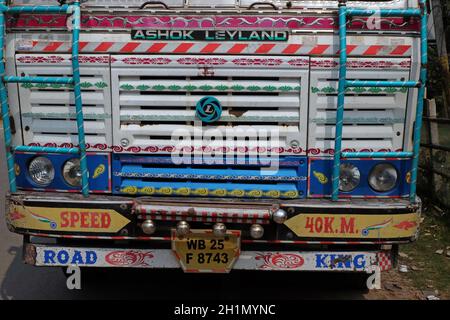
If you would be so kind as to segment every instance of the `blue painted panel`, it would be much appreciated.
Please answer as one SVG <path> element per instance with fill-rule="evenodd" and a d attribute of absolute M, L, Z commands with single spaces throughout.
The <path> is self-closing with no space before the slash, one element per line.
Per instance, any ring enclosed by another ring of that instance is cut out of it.
<path fill-rule="evenodd" d="M 62 170 L 64 165 L 67 160 L 78 157 L 77 155 L 63 154 L 48 154 L 16 153 L 15 158 L 16 163 L 19 167 L 19 173 L 16 177 L 18 187 L 25 189 L 53 190 L 64 191 L 80 191 L 81 188 L 72 187 L 65 182 L 62 176 Z M 106 192 L 110 191 L 110 177 L 109 154 L 87 154 L 88 162 L 89 180 L 90 190 L 93 192 Z M 38 156 L 43 156 L 50 159 L 55 169 L 55 179 L 50 185 L 43 187 L 34 183 L 28 174 L 28 165 L 31 160 Z"/>
<path fill-rule="evenodd" d="M 187 164 L 178 165 L 173 163 L 170 156 L 113 155 L 112 169 L 113 183 L 113 192 L 117 194 L 138 195 L 194 196 L 213 197 L 278 198 L 302 198 L 306 197 L 307 165 L 306 157 L 283 157 L 271 165 L 278 170 L 274 171 L 262 170 L 269 159 L 254 159 L 250 158 L 242 159 L 238 162 L 224 161 L 226 163 L 218 163 L 217 158 L 213 164 L 211 159 L 196 159 Z"/>
<path fill-rule="evenodd" d="M 372 197 L 380 196 L 381 197 L 392 197 L 405 196 L 409 195 L 409 183 L 406 181 L 410 178 L 411 160 L 407 159 L 400 159 L 396 160 L 386 159 L 350 159 L 348 160 L 342 160 L 341 163 L 350 163 L 358 167 L 360 174 L 360 185 L 350 192 L 340 192 L 340 197 L 352 196 L 359 197 L 363 196 Z M 309 196 L 316 197 L 331 196 L 332 185 L 331 181 L 332 179 L 333 163 L 333 159 L 320 159 L 314 158 L 310 159 L 309 170 Z M 390 163 L 397 169 L 398 179 L 396 186 L 391 191 L 382 193 L 376 191 L 371 188 L 368 182 L 369 175 L 373 167 L 380 163 Z"/>

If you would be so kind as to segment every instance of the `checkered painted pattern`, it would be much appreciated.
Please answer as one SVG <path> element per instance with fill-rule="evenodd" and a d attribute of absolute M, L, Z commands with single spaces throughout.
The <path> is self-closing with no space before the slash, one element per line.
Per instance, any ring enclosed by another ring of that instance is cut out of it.
<path fill-rule="evenodd" d="M 378 252 L 377 254 L 378 266 L 380 267 L 380 271 L 386 271 L 391 269 L 392 267 L 392 260 L 390 252 L 386 251 L 382 252 Z"/>

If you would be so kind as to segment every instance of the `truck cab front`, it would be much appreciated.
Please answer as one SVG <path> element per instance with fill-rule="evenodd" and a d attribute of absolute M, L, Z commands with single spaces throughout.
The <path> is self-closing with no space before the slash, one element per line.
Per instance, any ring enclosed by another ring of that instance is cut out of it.
<path fill-rule="evenodd" d="M 10 231 L 24 235 L 24 262 L 39 266 L 133 267 L 140 268 L 181 268 L 186 272 L 228 272 L 232 270 L 341 271 L 364 272 L 389 269 L 395 262 L 398 245 L 416 240 L 420 221 L 420 201 L 415 194 L 418 149 L 424 72 L 423 38 L 424 1 L 395 0 L 378 2 L 332 1 L 166 0 L 161 2 L 125 1 L 67 1 L 64 13 L 42 7 L 58 7 L 58 1 L 16 1 L 1 12 L 5 19 L 5 77 L 2 83 L 9 97 L 2 103 L 5 125 L 11 191 L 7 197 L 7 221 Z M 56 243 L 44 243 L 42 239 L 56 239 Z M 21 8 L 36 6 L 36 11 Z"/>

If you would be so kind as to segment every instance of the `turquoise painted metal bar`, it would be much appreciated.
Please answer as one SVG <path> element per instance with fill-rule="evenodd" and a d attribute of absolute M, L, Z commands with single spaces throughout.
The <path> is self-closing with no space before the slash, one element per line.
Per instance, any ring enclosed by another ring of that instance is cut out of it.
<path fill-rule="evenodd" d="M 410 194 L 410 200 L 413 204 L 417 202 L 416 191 L 417 175 L 418 171 L 419 157 L 421 135 L 421 131 L 424 99 L 426 82 L 427 80 L 427 65 L 428 61 L 427 52 L 427 15 L 426 0 L 420 0 L 419 4 L 422 15 L 421 16 L 421 65 L 420 76 L 421 86 L 418 91 L 418 101 L 414 127 L 413 156 L 411 173 Z"/>
<path fill-rule="evenodd" d="M 42 13 L 51 13 L 56 14 L 58 13 L 63 14 L 67 14 L 71 13 L 71 6 L 66 4 L 67 5 L 57 6 L 20 6 L 10 7 L 6 6 L 4 1 L 1 3 L 0 1 L 0 11 L 3 13 L 15 14 L 28 13 L 37 13 L 35 14 Z"/>
<path fill-rule="evenodd" d="M 69 77 L 23 77 L 9 76 L 5 76 L 3 80 L 8 83 L 39 83 L 60 84 L 72 84 L 73 82 L 73 78 Z"/>
<path fill-rule="evenodd" d="M 6 157 L 8 173 L 9 183 L 10 192 L 17 192 L 14 159 L 11 148 L 12 140 L 9 109 L 7 91 L 6 86 L 3 80 L 5 73 L 5 67 L 4 50 L 3 50 L 5 43 L 4 35 L 5 33 L 5 17 L 3 12 L 0 12 L 0 91 L 1 109 L 2 113 L 4 134 L 6 153 Z M 6 0 L 0 0 L 0 5 L 4 5 Z"/>
<path fill-rule="evenodd" d="M 421 17 L 421 10 L 419 9 L 363 9 L 358 9 L 348 8 L 346 12 L 347 16 L 368 16 L 377 15 L 381 17 L 412 17 L 410 16 Z"/>
<path fill-rule="evenodd" d="M 346 0 L 339 0 L 339 41 L 340 45 L 339 74 L 338 89 L 337 106 L 334 148 L 333 177 L 332 175 L 332 200 L 337 202 L 339 194 L 339 184 L 340 170 L 341 156 L 342 140 L 343 122 L 344 110 L 345 94 L 347 53 L 346 34 L 346 20 L 347 14 Z"/>
<path fill-rule="evenodd" d="M 346 87 L 410 87 L 408 88 L 420 87 L 421 83 L 416 81 L 376 81 L 354 80 L 347 80 L 345 83 Z"/>
<path fill-rule="evenodd" d="M 86 149 L 83 114 L 82 106 L 83 106 L 81 93 L 79 57 L 79 42 L 81 19 L 81 10 L 79 1 L 75 1 L 73 4 L 73 19 L 72 42 L 72 60 L 73 78 L 75 102 L 76 116 L 78 131 L 78 141 L 80 156 L 80 165 L 82 181 L 82 192 L 85 197 L 89 196 L 88 168 L 87 163 Z"/>
<path fill-rule="evenodd" d="M 413 156 L 413 152 L 342 152 L 342 158 L 409 158 Z"/>
<path fill-rule="evenodd" d="M 76 148 L 62 148 L 50 147 L 30 146 L 15 146 L 17 147 L 13 147 L 14 151 L 19 152 L 23 152 L 44 153 L 52 153 L 71 154 L 78 154 L 80 149 Z"/>
<path fill-rule="evenodd" d="M 338 101 L 336 123 L 336 131 L 333 174 L 333 179 L 332 200 L 335 201 L 339 199 L 339 176 L 340 172 L 339 168 L 341 158 L 382 158 L 389 157 L 412 158 L 411 180 L 410 187 L 410 200 L 413 204 L 417 201 L 416 192 L 416 188 L 419 157 L 421 131 L 425 88 L 427 77 L 427 23 L 426 0 L 419 0 L 420 9 L 395 9 L 391 10 L 381 9 L 370 10 L 360 9 L 346 9 L 346 0 L 339 0 L 339 40 L 341 48 L 340 53 L 339 83 L 338 94 Z M 345 80 L 347 59 L 346 50 L 346 19 L 342 19 L 342 13 L 346 16 L 368 16 L 377 15 L 381 17 L 394 16 L 416 16 L 421 18 L 420 46 L 421 54 L 421 58 L 420 81 L 375 81 Z M 345 87 L 400 87 L 419 88 L 414 127 L 413 146 L 413 152 L 341 152 L 342 142 L 342 131 L 345 91 Z"/>

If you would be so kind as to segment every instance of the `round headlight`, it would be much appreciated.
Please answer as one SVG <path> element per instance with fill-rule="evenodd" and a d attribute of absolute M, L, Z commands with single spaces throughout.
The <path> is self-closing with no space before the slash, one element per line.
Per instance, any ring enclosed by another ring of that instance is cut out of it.
<path fill-rule="evenodd" d="M 29 164 L 28 169 L 29 175 L 33 182 L 40 186 L 46 186 L 52 183 L 54 179 L 55 175 L 55 171 L 52 162 L 48 158 L 42 157 L 35 157 Z"/>
<path fill-rule="evenodd" d="M 397 171 L 393 165 L 386 163 L 381 163 L 374 166 L 370 173 L 369 178 L 369 184 L 375 191 L 382 192 L 386 192 L 391 190 L 395 187 L 397 180 L 398 176 Z"/>
<path fill-rule="evenodd" d="M 339 187 L 340 191 L 345 192 L 349 192 L 353 190 L 359 185 L 360 181 L 360 172 L 358 168 L 352 164 L 348 163 L 342 163 L 340 166 L 340 174 Z"/>
<path fill-rule="evenodd" d="M 81 186 L 81 179 L 82 175 L 80 165 L 80 159 L 76 158 L 66 161 L 66 162 L 63 167 L 63 172 L 62 170 L 63 177 L 67 184 L 71 185 L 69 186 L 77 187 Z"/>

